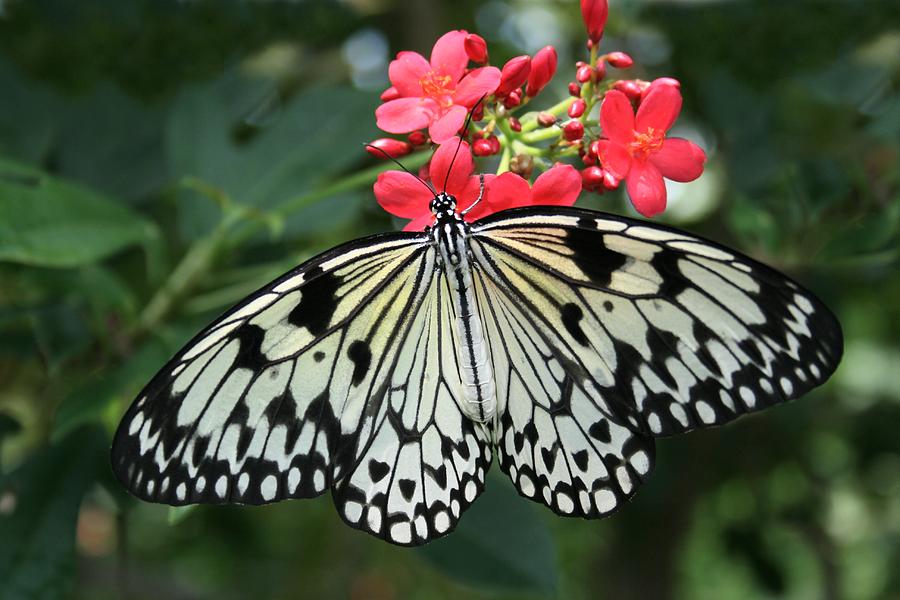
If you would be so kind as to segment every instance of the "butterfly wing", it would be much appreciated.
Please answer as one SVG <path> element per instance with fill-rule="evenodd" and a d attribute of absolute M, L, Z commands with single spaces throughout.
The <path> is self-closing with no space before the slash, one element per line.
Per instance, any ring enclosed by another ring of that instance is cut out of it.
<path fill-rule="evenodd" d="M 398 544 L 420 543 L 449 529 L 481 488 L 488 455 L 484 434 L 465 419 L 453 400 L 446 402 L 408 387 L 398 390 L 395 379 L 421 377 L 421 366 L 411 362 L 412 349 L 434 309 L 429 292 L 436 276 L 435 253 L 424 234 L 390 234 L 349 243 L 307 262 L 246 299 L 197 336 L 157 374 L 126 413 L 113 441 L 112 460 L 115 474 L 132 493 L 145 500 L 176 505 L 192 503 L 227 503 L 262 504 L 282 499 L 318 496 L 331 486 L 340 513 L 352 525 Z M 411 492 L 407 480 L 419 483 Z"/>
<path fill-rule="evenodd" d="M 495 372 L 514 373 L 506 379 L 498 376 L 499 425 L 496 435 L 501 465 L 525 495 L 543 501 L 559 513 L 591 517 L 610 512 L 628 496 L 652 468 L 652 438 L 724 423 L 742 414 L 795 398 L 823 382 L 834 371 L 843 349 L 840 327 L 828 309 L 795 282 L 765 266 L 714 243 L 666 227 L 585 210 L 535 207 L 501 212 L 475 223 L 471 247 L 479 268 Z M 497 349 L 494 338 L 502 338 L 510 357 Z"/>

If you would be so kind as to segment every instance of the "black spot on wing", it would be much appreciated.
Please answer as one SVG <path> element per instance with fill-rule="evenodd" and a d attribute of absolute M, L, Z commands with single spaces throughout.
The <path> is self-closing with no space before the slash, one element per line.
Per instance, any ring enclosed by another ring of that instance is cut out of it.
<path fill-rule="evenodd" d="M 351 382 L 353 386 L 357 386 L 364 378 L 370 367 L 372 355 L 369 345 L 365 342 L 360 340 L 356 340 L 350 344 L 347 351 L 347 355 L 354 364 L 353 372 L 351 378 Z"/>
<path fill-rule="evenodd" d="M 322 361 L 325 357 L 325 353 L 321 351 L 315 351 L 313 355 L 314 361 L 318 363 Z"/>
<path fill-rule="evenodd" d="M 245 323 L 235 330 L 234 335 L 239 341 L 240 346 L 234 364 L 234 368 L 246 368 L 256 372 L 262 369 L 267 361 L 261 351 L 261 347 L 264 336 L 264 330 L 260 327 L 249 323 Z"/>
<path fill-rule="evenodd" d="M 575 340 L 584 346 L 589 346 L 589 341 L 586 335 L 580 326 L 580 322 L 583 317 L 583 310 L 577 305 L 572 303 L 564 304 L 561 310 L 562 321 L 566 329 Z"/>
<path fill-rule="evenodd" d="M 607 444 L 611 442 L 611 435 L 609 423 L 606 419 L 601 419 L 590 426 L 588 432 L 591 437 Z"/>
<path fill-rule="evenodd" d="M 587 471 L 588 463 L 588 454 L 587 450 L 583 449 L 573 453 L 572 456 L 576 465 L 583 471 Z"/>
<path fill-rule="evenodd" d="M 386 463 L 375 459 L 371 459 L 368 464 L 369 474 L 373 482 L 377 483 L 387 475 L 389 471 L 389 465 Z"/>
<path fill-rule="evenodd" d="M 304 327 L 313 335 L 318 336 L 323 334 L 329 326 L 336 302 L 340 279 L 334 275 L 322 272 L 321 267 L 317 265 L 309 270 L 304 277 L 306 281 L 301 288 L 301 300 L 288 316 L 288 322 L 297 327 Z"/>
<path fill-rule="evenodd" d="M 566 232 L 566 245 L 574 251 L 572 259 L 581 271 L 589 278 L 591 282 L 604 288 L 609 285 L 612 273 L 624 266 L 628 257 L 624 255 L 609 249 L 603 244 L 602 237 L 594 231 L 573 228 Z"/>
<path fill-rule="evenodd" d="M 416 486 L 416 482 L 411 479 L 399 479 L 398 483 L 401 493 L 403 497 L 406 501 L 411 501 L 415 492 Z"/>

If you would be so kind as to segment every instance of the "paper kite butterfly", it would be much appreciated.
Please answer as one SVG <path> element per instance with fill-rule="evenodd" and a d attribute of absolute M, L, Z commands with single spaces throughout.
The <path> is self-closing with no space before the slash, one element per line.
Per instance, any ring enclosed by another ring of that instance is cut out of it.
<path fill-rule="evenodd" d="M 112 461 L 117 478 L 135 495 L 147 501 L 178 505 L 197 503 L 263 504 L 290 498 L 311 498 L 329 491 L 346 523 L 397 545 L 419 545 L 449 533 L 480 494 L 494 454 L 522 496 L 543 503 L 560 515 L 598 518 L 611 514 L 630 498 L 653 469 L 655 438 L 717 424 L 800 396 L 828 379 L 843 353 L 841 328 L 832 313 L 808 291 L 778 272 L 722 246 L 675 229 L 585 209 L 538 206 L 501 211 L 468 225 L 462 218 L 453 197 L 441 192 L 430 202 L 435 222 L 426 231 L 387 233 L 347 243 L 313 258 L 246 298 L 194 338 L 149 383 L 126 413 L 114 438 Z"/>

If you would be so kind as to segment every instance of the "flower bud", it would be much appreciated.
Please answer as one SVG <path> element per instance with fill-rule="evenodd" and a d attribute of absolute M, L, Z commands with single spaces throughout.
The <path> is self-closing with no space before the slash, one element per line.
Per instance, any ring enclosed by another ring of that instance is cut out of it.
<path fill-rule="evenodd" d="M 372 155 L 383 160 L 388 157 L 397 158 L 408 154 L 412 151 L 412 147 L 408 142 L 391 138 L 379 138 L 366 145 L 366 150 Z"/>
<path fill-rule="evenodd" d="M 568 91 L 571 96 L 576 97 L 580 97 L 581 93 L 581 87 L 577 82 L 573 81 L 568 84 Z"/>
<path fill-rule="evenodd" d="M 576 141 L 582 139 L 584 132 L 584 126 L 579 120 L 572 120 L 567 122 L 563 128 L 563 135 L 566 140 L 571 141 Z"/>
<path fill-rule="evenodd" d="M 555 124 L 557 119 L 552 113 L 546 112 L 542 112 L 537 115 L 537 120 L 538 124 L 542 127 L 549 127 Z"/>
<path fill-rule="evenodd" d="M 531 58 L 526 55 L 522 55 L 510 59 L 503 67 L 501 71 L 501 80 L 495 93 L 497 96 L 504 97 L 524 84 L 527 79 L 531 69 Z"/>
<path fill-rule="evenodd" d="M 580 155 L 581 160 L 585 166 L 592 166 L 597 164 L 598 160 L 596 156 L 588 152 L 582 152 Z"/>
<path fill-rule="evenodd" d="M 613 52 L 606 55 L 606 61 L 612 66 L 619 69 L 623 69 L 631 67 L 634 63 L 634 62 L 631 56 L 623 52 Z"/>
<path fill-rule="evenodd" d="M 421 131 L 414 131 L 408 135 L 407 139 L 410 144 L 414 146 L 420 146 L 426 143 L 428 137 Z"/>
<path fill-rule="evenodd" d="M 532 60 L 530 72 L 527 79 L 526 94 L 529 97 L 534 97 L 548 84 L 555 74 L 557 67 L 557 52 L 553 46 L 548 45 L 537 52 Z"/>
<path fill-rule="evenodd" d="M 511 171 L 527 179 L 529 179 L 533 171 L 534 163 L 533 158 L 527 154 L 520 154 L 515 156 L 510 160 L 509 167 Z"/>
<path fill-rule="evenodd" d="M 481 102 L 474 107 L 471 112 L 472 116 L 472 122 L 478 122 L 483 120 L 484 114 L 484 104 L 485 103 Z"/>
<path fill-rule="evenodd" d="M 465 51 L 469 59 L 474 62 L 480 64 L 485 64 L 488 60 L 488 54 L 487 45 L 484 39 L 480 36 L 476 34 L 468 34 L 464 40 L 464 45 Z"/>
<path fill-rule="evenodd" d="M 400 93 L 393 85 L 382 92 L 380 97 L 381 101 L 385 102 L 399 98 L 400 98 Z"/>
<path fill-rule="evenodd" d="M 615 176 L 612 172 L 605 170 L 603 172 L 603 187 L 608 190 L 612 190 L 617 189 L 620 183 L 620 179 Z"/>
<path fill-rule="evenodd" d="M 643 88 L 637 80 L 619 80 L 614 83 L 613 88 L 622 92 L 630 99 L 633 100 L 640 98 Z"/>
<path fill-rule="evenodd" d="M 596 140 L 591 142 L 588 148 L 588 153 L 596 157 L 599 157 L 600 151 L 600 140 Z"/>
<path fill-rule="evenodd" d="M 499 139 L 496 135 L 490 135 L 487 139 L 490 143 L 492 148 L 493 154 L 500 152 L 501 146 Z"/>
<path fill-rule="evenodd" d="M 578 118 L 582 116 L 586 108 L 586 101 L 578 97 L 569 107 L 568 112 L 569 117 L 574 118 Z"/>
<path fill-rule="evenodd" d="M 510 117 L 508 122 L 511 129 L 516 132 L 520 132 L 522 128 L 521 122 L 515 117 Z"/>
<path fill-rule="evenodd" d="M 594 70 L 588 65 L 585 65 L 578 68 L 576 72 L 576 78 L 577 82 L 582 83 L 586 83 L 592 79 L 594 74 Z"/>
<path fill-rule="evenodd" d="M 608 0 L 581 0 L 580 4 L 583 20 L 588 34 L 589 40 L 593 43 L 597 43 L 602 38 L 603 32 L 608 16 Z"/>
<path fill-rule="evenodd" d="M 597 166 L 590 166 L 581 170 L 582 185 L 582 189 L 586 191 L 597 191 L 598 189 L 602 191 L 603 181 L 603 170 Z"/>
<path fill-rule="evenodd" d="M 594 81 L 600 81 L 604 79 L 606 75 L 606 63 L 602 60 L 598 62 L 595 68 L 594 75 Z"/>
<path fill-rule="evenodd" d="M 493 146 L 489 140 L 484 138 L 477 138 L 472 145 L 472 151 L 475 156 L 483 157 L 493 155 L 495 152 Z"/>
<path fill-rule="evenodd" d="M 517 88 L 510 91 L 503 100 L 503 104 L 506 108 L 510 109 L 515 107 L 521 104 L 522 99 L 521 94 L 521 90 Z"/>

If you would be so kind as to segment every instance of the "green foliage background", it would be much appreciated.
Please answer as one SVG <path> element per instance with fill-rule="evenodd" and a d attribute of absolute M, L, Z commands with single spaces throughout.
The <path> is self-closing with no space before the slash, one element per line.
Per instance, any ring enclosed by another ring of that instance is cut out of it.
<path fill-rule="evenodd" d="M 450 28 L 466 28 L 487 37 L 495 63 L 552 41 L 561 50 L 561 72 L 544 102 L 562 97 L 584 40 L 576 2 L 499 0 L 444 3 L 392 0 L 270 2 L 142 0 L 0 0 L 0 598 L 639 598 L 900 598 L 900 272 L 897 267 L 900 236 L 900 3 L 886 1 L 613 2 L 604 48 L 630 51 L 639 62 L 636 77 L 677 76 L 686 97 L 682 128 L 710 150 L 709 170 L 699 182 L 676 189 L 667 220 L 740 249 L 801 279 L 834 309 L 846 329 L 846 358 L 830 383 L 799 401 L 727 426 L 659 442 L 657 471 L 635 500 L 612 518 L 596 522 L 564 520 L 516 496 L 509 483 L 497 476 L 454 534 L 421 550 L 398 549 L 344 527 L 327 497 L 260 508 L 220 507 L 178 512 L 135 502 L 112 480 L 107 455 L 112 427 L 140 387 L 184 341 L 230 303 L 311 255 L 354 237 L 396 227 L 371 196 L 377 169 L 360 145 L 376 136 L 373 115 L 389 55 L 406 48 L 427 53 L 434 39 Z M 627 213 L 619 195 L 585 198 L 588 206 Z"/>

